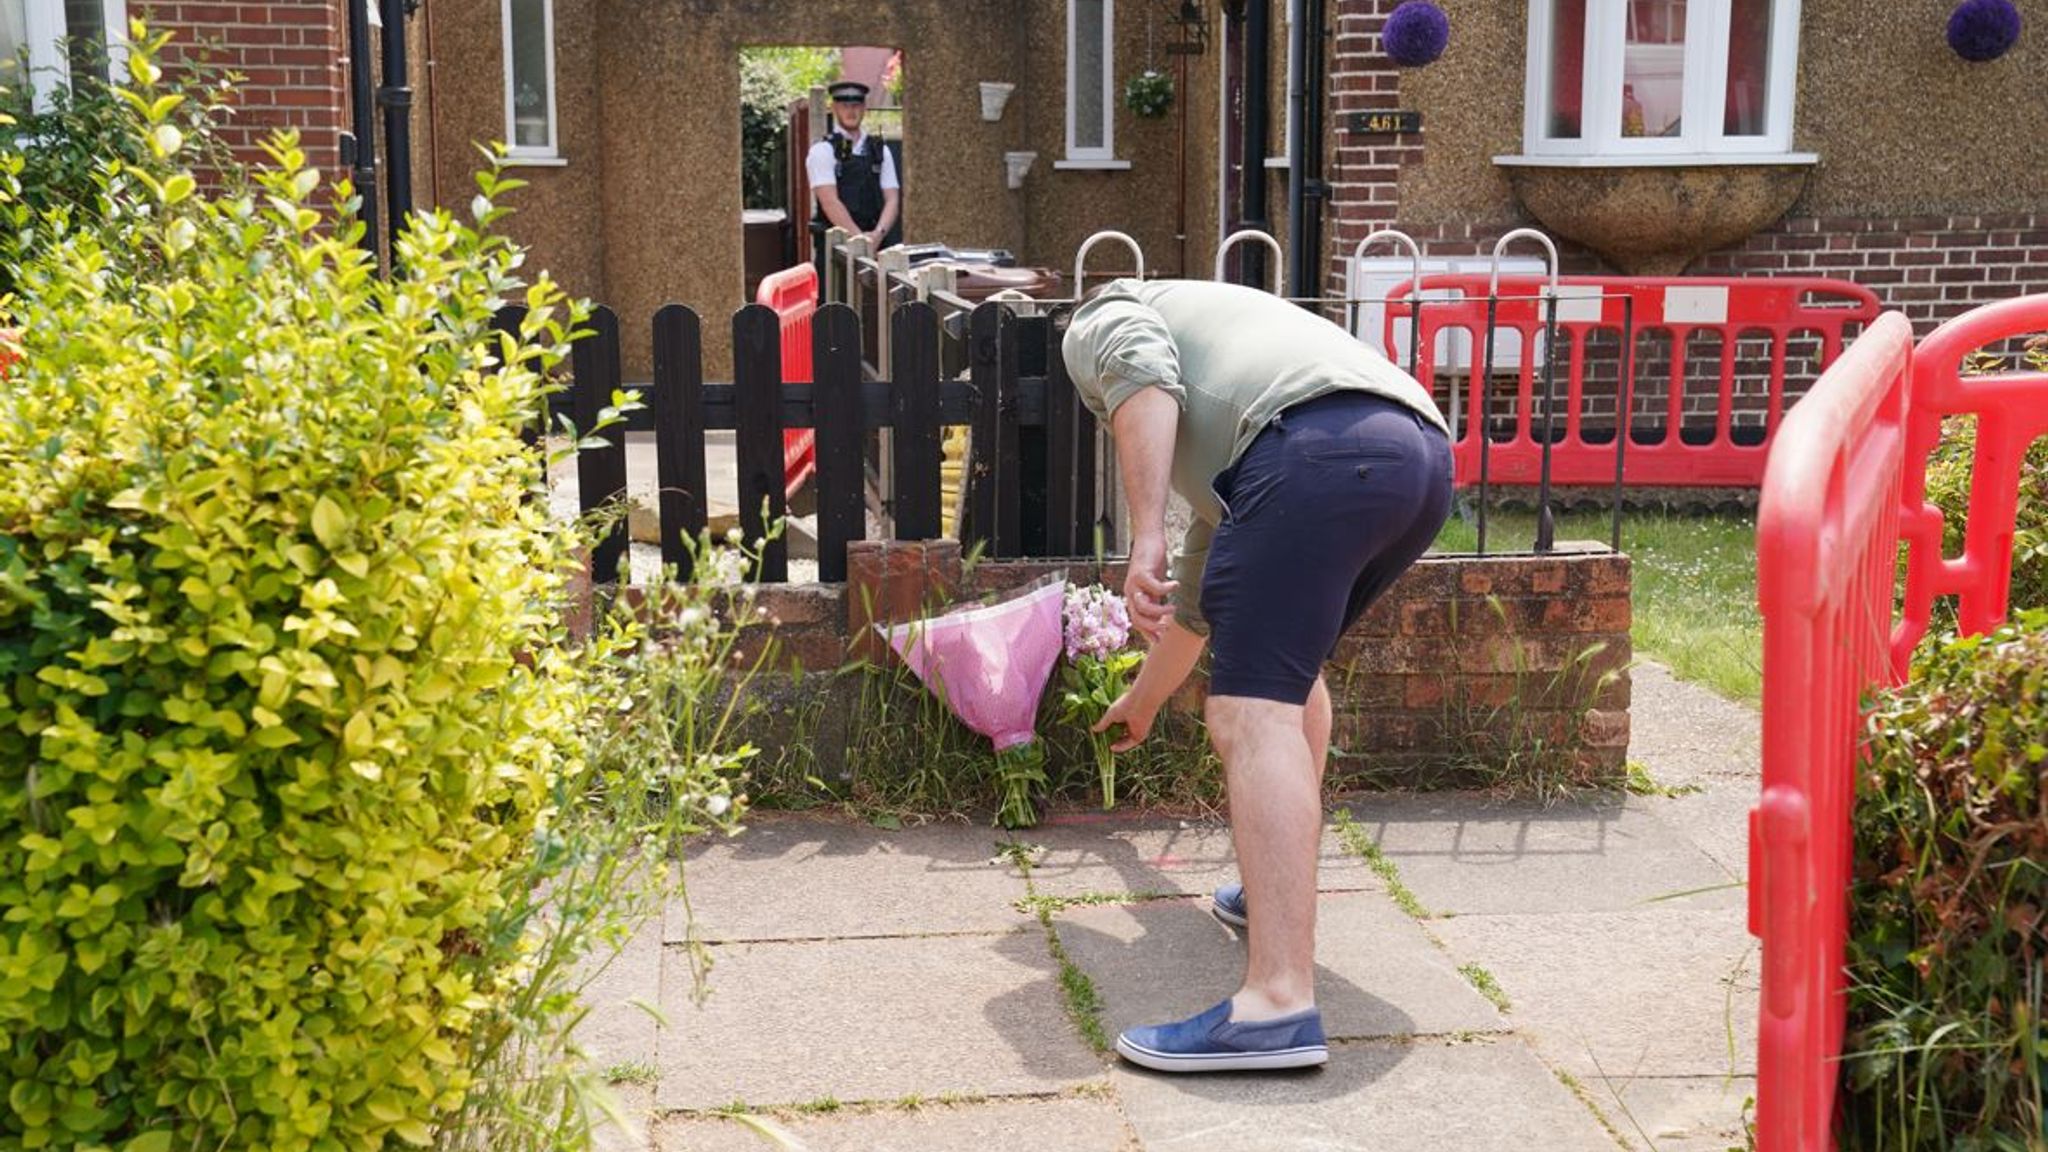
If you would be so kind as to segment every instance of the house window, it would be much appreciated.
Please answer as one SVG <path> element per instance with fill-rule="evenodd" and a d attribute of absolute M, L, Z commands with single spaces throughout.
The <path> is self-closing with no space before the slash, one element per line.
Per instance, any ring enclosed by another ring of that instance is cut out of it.
<path fill-rule="evenodd" d="M 117 76 L 126 25 L 126 0 L 0 0 L 0 85 L 14 87 L 25 54 L 37 108 L 48 108 L 51 93 L 68 84 L 72 76 L 107 70 L 105 74 Z"/>
<path fill-rule="evenodd" d="M 1078 161 L 1105 161 L 1113 159 L 1113 56 L 1114 0 L 1068 0 L 1067 105 L 1067 159 Z"/>
<path fill-rule="evenodd" d="M 508 155 L 514 158 L 550 159 L 558 156 L 552 0 L 503 0 L 507 131 Z"/>
<path fill-rule="evenodd" d="M 1590 162 L 1702 162 L 1789 153 L 1792 137 L 1792 100 L 1796 70 L 1799 0 L 1530 0 L 1524 151 L 1531 157 L 1582 158 Z"/>

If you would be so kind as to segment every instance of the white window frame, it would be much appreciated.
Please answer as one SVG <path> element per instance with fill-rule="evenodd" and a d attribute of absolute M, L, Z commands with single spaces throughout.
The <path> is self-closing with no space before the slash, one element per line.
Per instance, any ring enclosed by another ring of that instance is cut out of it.
<path fill-rule="evenodd" d="M 1558 0 L 1529 0 L 1523 155 L 1496 157 L 1496 163 L 1616 165 L 1724 164 L 1762 161 L 1811 162 L 1817 157 L 1792 151 L 1801 0 L 1777 0 L 1772 15 L 1764 132 L 1754 136 L 1728 136 L 1722 130 L 1733 0 L 1688 0 L 1685 48 L 1682 134 L 1673 138 L 1621 136 L 1621 96 L 1626 50 L 1627 0 L 1586 0 L 1587 31 L 1584 39 L 1580 136 L 1576 139 L 1549 138 L 1554 21 Z"/>
<path fill-rule="evenodd" d="M 513 36 L 512 0 L 500 0 L 501 12 L 506 158 L 511 161 L 534 163 L 560 162 L 556 69 L 556 54 L 554 0 L 541 0 L 547 92 L 547 142 L 545 146 L 517 144 L 517 118 Z"/>
<path fill-rule="evenodd" d="M 1116 159 L 1114 149 L 1115 103 L 1115 0 L 1102 0 L 1102 25 L 1092 33 L 1101 38 L 1102 86 L 1101 146 L 1082 146 L 1077 143 L 1077 47 L 1084 30 L 1080 28 L 1077 2 L 1068 0 L 1067 13 L 1065 125 L 1065 159 L 1055 167 L 1127 167 Z"/>
<path fill-rule="evenodd" d="M 24 0 L 24 35 L 28 46 L 30 79 L 33 90 L 33 106 L 38 111 L 48 111 L 53 105 L 53 95 L 58 88 L 69 86 L 71 79 L 70 61 L 58 43 L 69 36 L 63 0 Z M 102 19 L 106 32 L 110 80 L 125 81 L 127 38 L 127 0 L 100 0 Z"/>

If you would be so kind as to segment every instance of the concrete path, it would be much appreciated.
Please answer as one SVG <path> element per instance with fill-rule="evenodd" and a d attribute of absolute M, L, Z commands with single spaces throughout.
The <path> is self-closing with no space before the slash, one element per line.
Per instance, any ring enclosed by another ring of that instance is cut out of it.
<path fill-rule="evenodd" d="M 1643 665 L 1634 680 L 1635 757 L 1670 794 L 1541 807 L 1460 794 L 1366 796 L 1333 809 L 1322 848 L 1318 991 L 1333 1049 L 1328 1067 L 1301 1073 L 1174 1078 L 1127 1067 L 1097 1046 L 1125 1026 L 1193 1014 L 1231 992 L 1242 968 L 1243 941 L 1207 914 L 1207 891 L 1235 874 L 1227 828 L 1214 824 L 1076 813 L 1020 834 L 958 824 L 885 831 L 849 821 L 759 814 L 741 837 L 700 847 L 687 862 L 689 913 L 677 906 L 627 947 L 593 986 L 584 1034 L 639 1127 L 605 1132 L 606 1148 L 717 1152 L 784 1147 L 835 1152 L 1130 1152 L 1263 1150 L 1713 1152 L 1743 1146 L 1743 1101 L 1754 1092 L 1756 962 L 1743 919 L 1744 813 L 1757 788 L 1756 713 Z M 694 937 L 713 960 L 698 1000 L 688 941 Z"/>

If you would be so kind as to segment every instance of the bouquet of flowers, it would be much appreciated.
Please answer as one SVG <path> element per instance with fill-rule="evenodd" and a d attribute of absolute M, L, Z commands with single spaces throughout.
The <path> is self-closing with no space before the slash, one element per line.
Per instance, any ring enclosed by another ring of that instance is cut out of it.
<path fill-rule="evenodd" d="M 1143 661 L 1141 652 L 1128 648 L 1130 624 L 1127 609 L 1122 597 L 1104 587 L 1091 585 L 1070 587 L 1064 604 L 1064 643 L 1067 662 L 1063 675 L 1063 719 L 1078 723 L 1087 734 L 1093 749 L 1105 811 L 1115 805 L 1115 756 L 1110 732 L 1098 733 L 1091 729 L 1127 689 L 1131 675 Z"/>
<path fill-rule="evenodd" d="M 1046 781 L 1042 749 L 1035 738 L 1035 721 L 1043 688 L 1061 651 L 1061 607 L 1066 585 L 1062 577 L 1027 586 L 1003 601 L 892 627 L 876 625 L 902 659 L 963 723 L 992 742 L 1003 797 L 998 819 L 1006 827 L 1029 826 L 1037 821 L 1031 791 Z"/>

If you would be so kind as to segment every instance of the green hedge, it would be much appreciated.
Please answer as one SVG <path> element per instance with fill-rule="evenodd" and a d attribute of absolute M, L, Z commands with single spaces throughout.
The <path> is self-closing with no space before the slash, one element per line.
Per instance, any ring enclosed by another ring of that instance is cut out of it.
<path fill-rule="evenodd" d="M 1956 1149 L 1960 1152 L 2036 1152 L 2043 1147 L 2043 1085 L 2048 1082 L 2048 1035 L 2040 1021 L 2048 1000 L 2048 785 L 2048 613 L 2034 611 L 1995 635 L 1947 641 L 1924 656 L 1909 684 L 1877 701 L 1859 781 L 1848 966 L 1850 993 L 1842 1148 L 1848 1150 Z"/>
<path fill-rule="evenodd" d="M 136 48 L 132 130 L 150 158 L 103 175 L 103 227 L 72 229 L 14 204 L 15 235 L 34 223 L 48 234 L 18 265 L 19 296 L 0 303 L 22 329 L 25 357 L 0 390 L 0 1081 L 0 1146 L 45 1147 L 341 1149 L 428 1143 L 471 1086 L 476 1025 L 519 992 L 524 942 L 506 915 L 546 839 L 554 784 L 582 757 L 580 672 L 564 648 L 556 614 L 569 554 L 526 491 L 540 464 L 517 435 L 564 343 L 562 301 L 544 282 L 526 292 L 533 359 L 501 372 L 489 323 L 498 301 L 519 288 L 517 250 L 438 212 L 415 222 L 386 281 L 357 245 L 360 223 L 324 209 L 331 196 L 287 136 L 248 193 L 209 199 L 182 165 L 176 98 L 153 92 L 155 41 Z M 488 174 L 472 211 L 486 224 L 506 183 Z"/>

